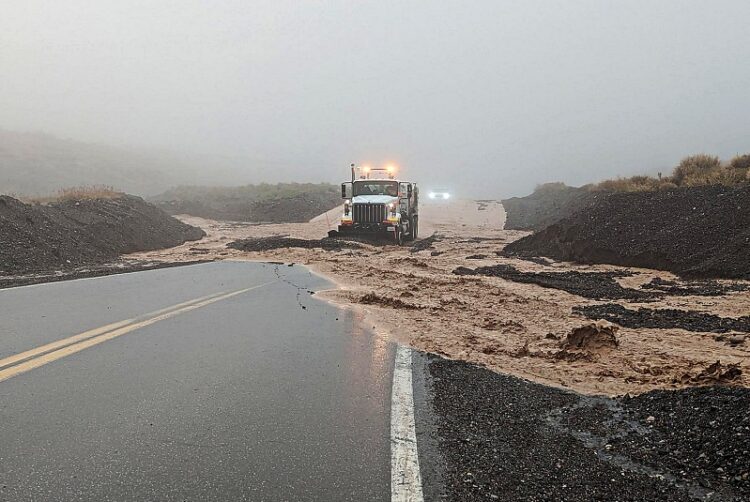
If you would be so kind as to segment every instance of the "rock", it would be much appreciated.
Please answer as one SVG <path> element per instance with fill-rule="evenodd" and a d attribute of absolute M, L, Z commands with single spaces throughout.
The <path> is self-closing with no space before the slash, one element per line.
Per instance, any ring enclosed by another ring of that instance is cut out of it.
<path fill-rule="evenodd" d="M 573 329 L 562 343 L 563 350 L 580 350 L 588 352 L 595 352 L 606 349 L 612 349 L 617 347 L 619 343 L 616 337 L 617 326 L 609 322 L 600 320 L 595 322 L 588 323 Z"/>

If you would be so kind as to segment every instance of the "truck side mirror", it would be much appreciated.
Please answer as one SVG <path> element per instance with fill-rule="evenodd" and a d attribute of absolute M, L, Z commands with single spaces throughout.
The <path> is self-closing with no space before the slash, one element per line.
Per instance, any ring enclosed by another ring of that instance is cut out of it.
<path fill-rule="evenodd" d="M 409 184 L 407 186 L 407 194 L 408 198 L 411 198 L 412 196 L 412 186 L 413 185 Z"/>
<path fill-rule="evenodd" d="M 341 197 L 345 199 L 346 197 L 347 199 L 347 185 L 346 183 L 342 183 L 341 186 Z"/>

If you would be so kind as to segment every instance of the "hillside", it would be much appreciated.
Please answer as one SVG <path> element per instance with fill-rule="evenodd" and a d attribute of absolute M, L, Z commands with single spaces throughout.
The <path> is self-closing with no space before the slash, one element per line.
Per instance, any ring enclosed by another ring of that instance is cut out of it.
<path fill-rule="evenodd" d="M 591 192 L 590 186 L 578 187 L 571 187 L 561 183 L 547 183 L 537 187 L 532 194 L 524 197 L 517 197 L 501 200 L 506 213 L 505 229 L 512 230 L 540 230 L 566 216 L 576 212 L 594 199 L 597 195 Z"/>
<path fill-rule="evenodd" d="M 750 278 L 750 184 L 735 186 L 710 185 L 643 192 L 602 192 L 585 208 L 536 233 L 509 244 L 503 252 L 510 256 L 546 256 L 561 260 L 588 263 L 604 263 L 666 270 L 690 277 Z"/>
<path fill-rule="evenodd" d="M 11 132 L 0 128 L 0 193 L 21 196 L 44 196 L 66 187 L 86 185 L 107 185 L 127 193 L 145 196 L 154 195 L 179 185 L 226 185 L 285 179 L 290 179 L 289 166 L 283 163 L 259 159 L 210 155 L 199 155 L 134 148 L 124 148 L 64 139 L 47 134 Z"/>
<path fill-rule="evenodd" d="M 262 222 L 266 223 L 305 222 L 341 204 L 340 187 L 331 184 L 293 183 L 280 183 L 225 187 L 183 186 L 172 189 L 148 199 L 171 214 L 187 214 L 211 219 L 237 221 Z"/>

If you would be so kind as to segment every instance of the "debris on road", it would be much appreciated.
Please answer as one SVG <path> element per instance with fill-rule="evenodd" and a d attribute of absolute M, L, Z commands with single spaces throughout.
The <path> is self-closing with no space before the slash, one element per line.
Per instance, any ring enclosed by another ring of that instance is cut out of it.
<path fill-rule="evenodd" d="M 326 234 L 337 221 L 330 213 L 304 224 L 242 225 L 184 216 L 185 221 L 204 227 L 209 235 L 198 244 L 136 255 L 131 258 L 170 261 L 205 259 L 244 259 L 303 264 L 337 282 L 338 288 L 315 293 L 319 297 L 347 306 L 355 306 L 370 326 L 418 349 L 477 364 L 528 379 L 571 388 L 584 393 L 615 394 L 681 387 L 679 376 L 706 366 L 706 354 L 730 364 L 747 358 L 747 345 L 716 341 L 713 336 L 685 336 L 684 330 L 673 328 L 630 328 L 605 317 L 593 317 L 593 322 L 602 319 L 623 326 L 616 332 L 617 348 L 596 351 L 562 350 L 559 342 L 589 319 L 578 308 L 599 304 L 599 298 L 620 307 L 689 310 L 725 318 L 750 310 L 750 291 L 727 289 L 727 294 L 716 296 L 689 296 L 641 287 L 649 282 L 661 286 L 654 278 L 686 284 L 667 273 L 603 265 L 583 266 L 547 260 L 531 261 L 497 255 L 507 243 L 524 236 L 525 232 L 502 230 L 502 208 L 494 202 L 480 212 L 476 202 L 457 199 L 437 205 L 422 204 L 420 225 L 427 238 L 413 243 L 418 249 L 345 240 L 358 248 L 330 251 L 315 245 L 329 241 L 334 249 L 338 248 L 337 239 L 325 239 Z M 488 255 L 488 275 L 475 273 L 477 262 L 466 258 L 473 255 Z M 750 377 L 746 371 L 739 378 L 740 385 L 750 385 Z M 737 286 L 749 284 L 738 280 Z"/>
<path fill-rule="evenodd" d="M 591 352 L 597 352 L 603 349 L 609 349 L 616 348 L 619 344 L 616 335 L 618 328 L 617 326 L 606 321 L 598 321 L 587 323 L 582 326 L 573 329 L 567 336 L 561 345 L 563 349 L 567 351 L 574 350 L 581 350 Z"/>
<path fill-rule="evenodd" d="M 411 246 L 410 251 L 411 253 L 415 253 L 426 250 L 430 249 L 434 249 L 434 244 L 440 241 L 441 237 L 434 232 L 432 235 L 426 238 L 417 240 L 416 243 Z"/>
<path fill-rule="evenodd" d="M 254 238 L 244 239 L 232 242 L 226 246 L 230 248 L 243 251 L 252 251 L 256 252 L 287 248 L 298 248 L 309 249 L 318 248 L 329 251 L 339 251 L 343 249 L 360 249 L 364 246 L 356 242 L 334 238 L 312 239 L 305 239 L 277 236 Z"/>
<path fill-rule="evenodd" d="M 689 281 L 666 280 L 659 277 L 655 277 L 649 282 L 640 287 L 644 289 L 659 291 L 674 296 L 721 296 L 736 292 L 742 292 L 750 290 L 750 285 L 736 282 L 726 283 L 713 280 Z"/>
<path fill-rule="evenodd" d="M 477 275 L 497 277 L 507 280 L 538 285 L 547 288 L 559 289 L 582 297 L 594 299 L 624 299 L 645 301 L 656 298 L 660 294 L 622 287 L 614 278 L 628 276 L 627 272 L 578 272 L 574 271 L 562 272 L 521 272 L 511 265 L 503 264 L 485 266 L 472 269 L 463 266 L 455 269 L 453 273 L 457 275 Z"/>
<path fill-rule="evenodd" d="M 720 361 L 716 361 L 700 371 L 696 374 L 685 373 L 679 380 L 680 384 L 701 385 L 718 384 L 729 383 L 738 381 L 742 374 L 739 364 L 732 364 L 724 365 Z"/>
<path fill-rule="evenodd" d="M 636 310 L 632 310 L 617 304 L 608 304 L 582 306 L 574 307 L 574 311 L 594 320 L 603 319 L 617 324 L 624 327 L 635 328 L 683 329 L 688 331 L 720 333 L 739 332 L 750 333 L 750 316 L 744 316 L 736 318 L 722 317 L 702 312 L 671 309 L 656 309 L 640 308 Z"/>
<path fill-rule="evenodd" d="M 393 298 L 376 294 L 376 293 L 371 292 L 361 296 L 358 303 L 369 305 L 376 305 L 399 309 L 419 309 L 424 307 L 409 303 L 397 298 Z"/>

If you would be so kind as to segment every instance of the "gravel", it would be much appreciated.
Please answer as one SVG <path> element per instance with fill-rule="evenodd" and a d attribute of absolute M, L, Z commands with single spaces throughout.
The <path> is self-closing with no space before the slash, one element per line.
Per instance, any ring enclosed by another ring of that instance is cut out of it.
<path fill-rule="evenodd" d="M 0 275 L 14 275 L 67 269 L 109 262 L 126 253 L 152 250 L 176 246 L 185 242 L 202 238 L 206 234 L 200 229 L 183 223 L 138 197 L 124 195 L 119 197 L 100 199 L 73 200 L 45 205 L 29 205 L 7 196 L 0 196 Z"/>
<path fill-rule="evenodd" d="M 502 204 L 506 212 L 505 230 L 541 230 L 565 217 L 573 214 L 590 203 L 603 193 L 591 191 L 588 186 L 580 187 L 571 187 L 558 183 L 549 183 L 538 187 L 532 194 L 524 197 L 516 197 L 503 200 Z"/>
<path fill-rule="evenodd" d="M 585 396 L 499 374 L 465 363 L 416 354 L 417 361 L 425 359 L 432 397 L 427 401 L 433 412 L 429 418 L 419 413 L 417 425 L 420 458 L 429 463 L 440 458 L 442 490 L 438 498 L 458 501 L 525 500 L 750 500 L 750 390 L 730 387 L 702 387 L 671 391 L 655 391 L 635 397 L 610 398 L 598 396 Z"/>
<path fill-rule="evenodd" d="M 504 251 L 507 256 L 547 256 L 559 260 L 589 263 L 603 263 L 668 270 L 687 277 L 750 279 L 750 253 L 746 252 L 750 244 L 750 184 L 738 187 L 708 186 L 650 192 L 606 193 L 591 200 L 585 208 L 533 234 L 508 245 Z"/>
<path fill-rule="evenodd" d="M 579 313 L 593 320 L 603 319 L 628 328 L 648 328 L 667 329 L 674 328 L 697 332 L 727 333 L 732 332 L 750 332 L 750 316 L 744 316 L 736 318 L 728 318 L 702 312 L 671 309 L 656 309 L 640 308 L 636 310 L 629 309 L 617 304 L 604 304 L 578 307 L 574 307 L 574 312 Z"/>
<path fill-rule="evenodd" d="M 228 244 L 227 247 L 243 251 L 265 251 L 283 248 L 298 248 L 309 249 L 318 248 L 329 251 L 339 251 L 343 249 L 360 249 L 364 247 L 359 243 L 335 238 L 313 239 L 305 239 L 273 236 L 272 237 L 254 238 L 238 240 Z"/>
<path fill-rule="evenodd" d="M 708 280 L 683 282 L 666 280 L 658 277 L 640 287 L 645 289 L 663 292 L 671 296 L 722 296 L 731 293 L 738 292 L 742 292 L 750 290 L 750 285 L 742 283 L 721 283 L 717 281 Z"/>
<path fill-rule="evenodd" d="M 615 281 L 615 278 L 626 276 L 625 272 L 592 272 L 586 273 L 573 271 L 563 272 L 522 272 L 510 265 L 501 264 L 492 266 L 485 266 L 474 269 L 463 267 L 459 267 L 452 272 L 457 275 L 478 275 L 496 277 L 516 282 L 535 284 L 547 288 L 559 289 L 582 297 L 594 299 L 622 299 L 644 301 L 652 300 L 657 298 L 661 295 L 654 292 L 642 291 L 623 287 Z"/>

